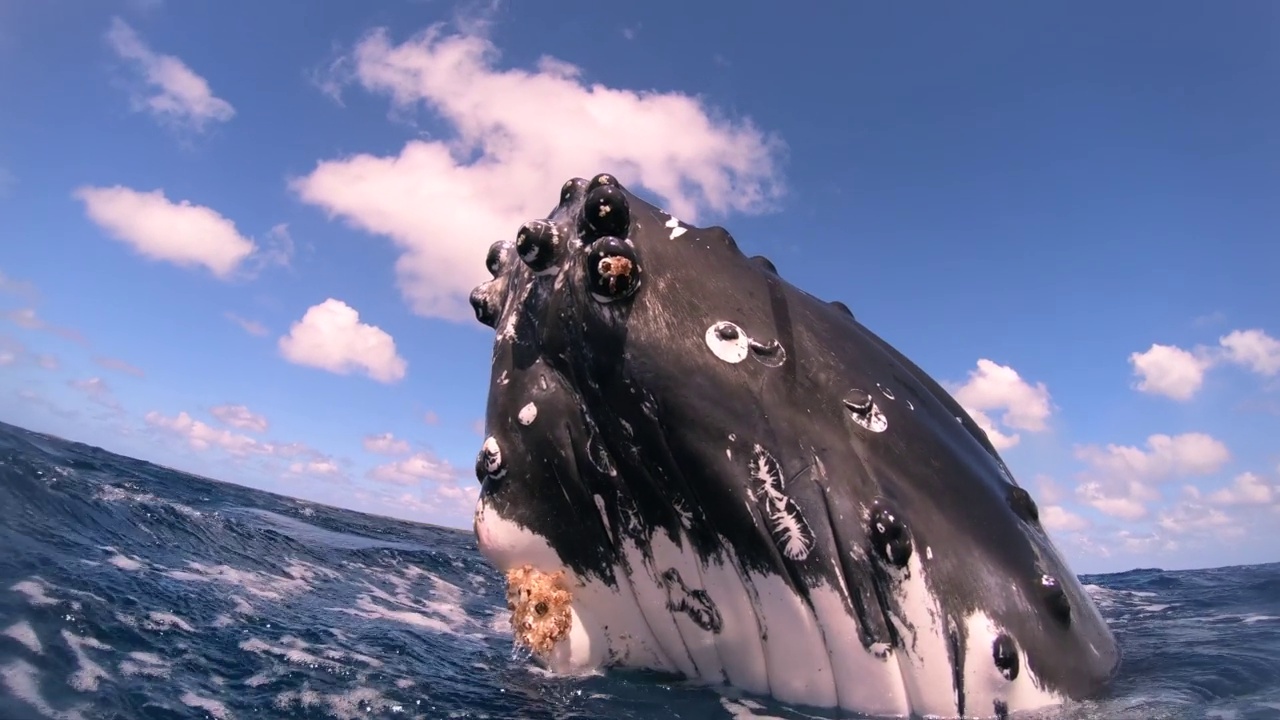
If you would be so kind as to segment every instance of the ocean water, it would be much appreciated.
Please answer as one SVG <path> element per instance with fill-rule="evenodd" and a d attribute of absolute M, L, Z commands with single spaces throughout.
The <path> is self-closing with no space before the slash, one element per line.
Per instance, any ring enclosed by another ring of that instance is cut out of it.
<path fill-rule="evenodd" d="M 512 647 L 501 578 L 479 555 L 472 534 L 345 511 L 204 479 L 0 423 L 0 717 L 5 720 L 195 718 L 823 718 L 849 717 L 642 672 L 568 679 L 549 676 Z M 1280 564 L 1179 572 L 1143 570 L 1084 578 L 1121 641 L 1126 657 L 1112 696 L 1029 717 L 1155 719 L 1159 718 L 1280 719 Z"/>

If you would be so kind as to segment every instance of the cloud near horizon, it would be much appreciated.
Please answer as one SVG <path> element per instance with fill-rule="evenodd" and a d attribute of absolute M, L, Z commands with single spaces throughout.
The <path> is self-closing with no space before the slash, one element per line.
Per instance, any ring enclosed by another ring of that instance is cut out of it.
<path fill-rule="evenodd" d="M 1089 445 L 1077 446 L 1075 456 L 1089 468 L 1080 474 L 1077 495 L 1080 500 L 1107 515 L 1128 520 L 1138 520 L 1148 515 L 1147 503 L 1161 499 L 1158 485 L 1177 478 L 1210 476 L 1221 470 L 1232 457 L 1225 444 L 1207 434 L 1191 432 L 1178 435 L 1154 434 L 1147 438 L 1147 449 L 1111 444 L 1105 446 Z"/>
<path fill-rule="evenodd" d="M 411 140 L 393 157 L 359 153 L 319 162 L 311 173 L 292 179 L 290 187 L 304 201 L 362 231 L 389 238 L 400 252 L 396 265 L 399 288 L 416 314 L 461 321 L 474 319 L 466 297 L 486 276 L 481 258 L 494 239 L 513 238 L 522 222 L 543 216 L 556 199 L 549 191 L 572 177 L 607 171 L 626 176 L 663 198 L 672 212 L 691 221 L 703 212 L 761 212 L 783 195 L 780 165 L 785 148 L 778 138 L 758 130 L 750 121 L 721 120 L 697 98 L 682 93 L 637 92 L 586 82 L 580 68 L 544 55 L 534 70 L 498 68 L 498 49 L 486 38 L 476 34 L 447 34 L 437 24 L 396 45 L 384 28 L 370 32 L 331 67 L 324 83 L 334 94 L 353 82 L 367 92 L 388 96 L 400 113 L 420 107 L 433 111 L 454 134 L 451 140 Z"/>

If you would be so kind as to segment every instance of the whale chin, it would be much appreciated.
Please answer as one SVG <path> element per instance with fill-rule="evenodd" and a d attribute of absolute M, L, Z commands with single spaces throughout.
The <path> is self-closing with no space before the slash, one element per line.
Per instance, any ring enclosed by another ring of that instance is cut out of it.
<path fill-rule="evenodd" d="M 823 302 L 786 283 L 766 259 L 744 257 L 726 230 L 689 226 L 628 192 L 611 174 L 567 181 L 550 216 L 521 226 L 514 242 L 494 243 L 485 262 L 493 277 L 470 296 L 478 320 L 496 329 L 484 443 L 475 462 L 481 489 L 473 523 L 481 553 L 506 576 L 514 640 L 555 673 L 577 675 L 621 667 L 665 672 L 796 703 L 883 716 L 996 717 L 1104 693 L 1121 659 L 1112 633 L 1040 524 L 1035 501 L 1015 481 L 982 430 L 932 378 L 855 320 L 843 304 Z"/>
<path fill-rule="evenodd" d="M 673 541 L 658 542 L 652 553 L 694 577 L 703 594 L 690 600 L 672 602 L 672 586 L 647 574 L 619 574 L 623 581 L 613 586 L 597 578 L 577 575 L 563 562 L 545 538 L 494 513 L 481 502 L 474 521 L 482 554 L 509 577 L 508 601 L 516 643 L 534 650 L 534 656 L 551 672 L 567 676 L 595 674 L 609 668 L 659 671 L 714 684 L 724 683 L 787 703 L 846 709 L 872 716 L 978 717 L 1005 717 L 1010 712 L 1057 706 L 1068 698 L 1042 686 L 1031 672 L 1020 673 L 1009 681 L 992 660 L 1001 632 L 997 624 L 979 610 L 964 619 L 967 654 L 961 660 L 966 710 L 957 708 L 954 655 L 938 604 L 929 593 L 918 560 L 906 569 L 920 578 L 900 589 L 911 618 L 928 618 L 930 625 L 909 628 L 918 643 L 909 650 L 884 643 L 866 648 L 859 642 L 860 630 L 835 587 L 810 587 L 803 601 L 782 575 L 740 571 L 728 542 L 722 555 L 711 560 L 683 552 Z M 568 621 L 559 632 L 545 633 L 541 614 L 530 612 L 547 592 L 537 586 L 521 598 L 532 574 L 554 579 L 555 587 L 568 594 Z M 643 565 L 641 549 L 627 542 L 628 565 Z M 715 615 L 690 615 L 685 605 L 714 609 Z M 721 633 L 708 632 L 707 625 L 720 624 Z M 552 640 L 544 650 L 536 646 L 544 638 Z M 904 618 L 903 632 L 915 623 Z"/>

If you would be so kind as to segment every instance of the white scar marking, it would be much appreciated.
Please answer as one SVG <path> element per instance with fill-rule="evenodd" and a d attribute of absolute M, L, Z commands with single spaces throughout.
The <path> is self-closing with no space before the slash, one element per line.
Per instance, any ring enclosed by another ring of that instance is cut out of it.
<path fill-rule="evenodd" d="M 742 329 L 733 323 L 725 321 L 721 321 L 711 325 L 706 332 L 704 337 L 707 345 L 716 356 L 724 361 L 735 364 L 740 362 L 748 356 L 750 339 Z M 721 336 L 721 332 L 732 332 L 733 336 L 727 339 Z"/>
<path fill-rule="evenodd" d="M 686 228 L 680 226 L 680 221 L 673 216 L 665 224 L 666 227 L 671 229 L 670 239 L 674 240 L 686 232 Z"/>
<path fill-rule="evenodd" d="M 609 520 L 605 502 L 601 495 L 595 494 L 593 498 L 611 543 L 614 542 L 614 538 L 611 526 Z"/>
<path fill-rule="evenodd" d="M 850 415 L 853 421 L 859 425 L 873 432 L 879 433 L 887 429 L 887 419 L 878 406 L 873 402 L 869 411 L 863 414 L 851 410 Z"/>
<path fill-rule="evenodd" d="M 518 415 L 519 422 L 523 425 L 529 426 L 537 417 L 537 406 L 532 402 L 530 402 L 521 409 Z"/>
<path fill-rule="evenodd" d="M 876 384 L 878 388 L 887 399 L 894 400 L 895 396 L 890 390 L 879 383 Z"/>
<path fill-rule="evenodd" d="M 771 521 L 773 538 L 784 555 L 792 560 L 804 560 L 809 554 L 814 543 L 800 508 L 785 494 L 785 481 L 778 461 L 758 444 L 754 446 L 754 456 L 749 463 L 750 474 L 759 487 L 751 496 L 758 502 L 763 502 L 764 515 Z"/>
<path fill-rule="evenodd" d="M 503 477 L 507 471 L 502 463 L 501 451 L 495 437 L 491 436 L 484 441 L 482 452 L 484 459 L 484 467 L 487 475 L 495 479 Z"/>

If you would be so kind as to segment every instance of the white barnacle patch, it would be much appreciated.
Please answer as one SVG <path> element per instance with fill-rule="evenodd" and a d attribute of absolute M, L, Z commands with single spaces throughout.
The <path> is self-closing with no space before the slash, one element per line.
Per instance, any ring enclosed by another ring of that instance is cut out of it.
<path fill-rule="evenodd" d="M 851 410 L 849 414 L 853 422 L 864 428 L 877 433 L 884 432 L 887 428 L 887 418 L 878 406 L 873 402 L 869 410 L 862 412 Z"/>
<path fill-rule="evenodd" d="M 518 415 L 518 419 L 521 424 L 527 426 L 534 422 L 537 416 L 538 411 L 535 403 L 529 401 L 520 411 Z"/>
<path fill-rule="evenodd" d="M 680 222 L 676 217 L 671 217 L 665 224 L 666 227 L 671 229 L 670 239 L 674 240 L 686 232 L 686 228 L 682 227 Z"/>
<path fill-rule="evenodd" d="M 484 442 L 481 452 L 481 460 L 483 469 L 488 477 L 494 479 L 499 479 L 505 476 L 506 468 L 503 462 L 501 450 L 496 438 L 489 436 Z"/>
<path fill-rule="evenodd" d="M 751 340 L 741 328 L 732 322 L 720 321 L 711 325 L 705 333 L 705 342 L 714 354 L 723 361 L 736 364 L 743 360 L 747 357 Z"/>
<path fill-rule="evenodd" d="M 749 464 L 750 475 L 755 485 L 751 492 L 752 497 L 760 506 L 762 513 L 771 525 L 771 535 L 779 548 L 788 559 L 801 560 L 806 559 L 813 547 L 813 536 L 801 511 L 794 501 L 785 494 L 785 479 L 778 461 L 757 443 Z"/>

